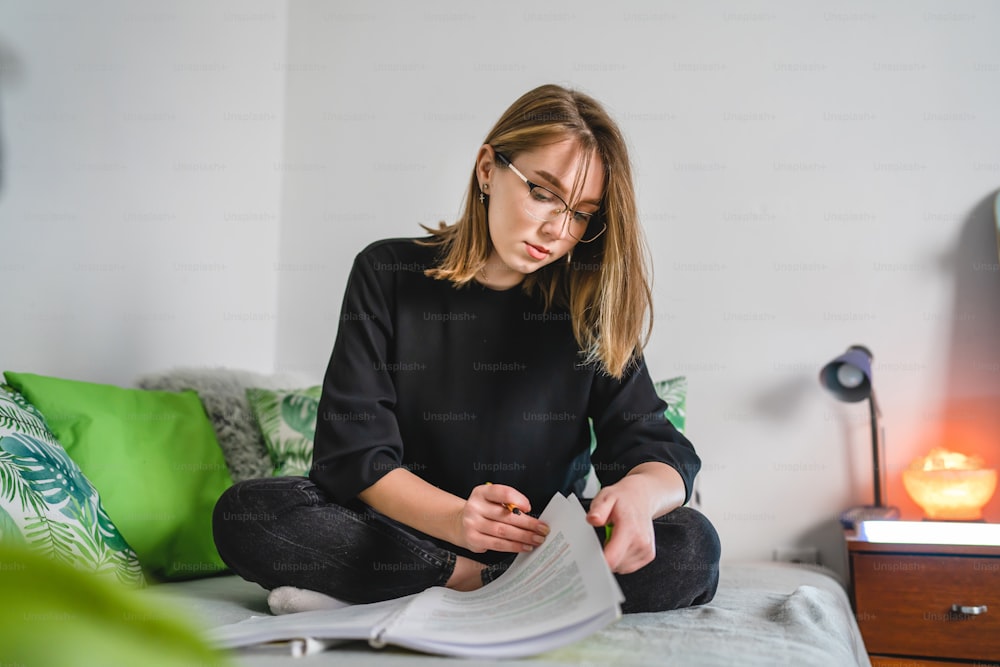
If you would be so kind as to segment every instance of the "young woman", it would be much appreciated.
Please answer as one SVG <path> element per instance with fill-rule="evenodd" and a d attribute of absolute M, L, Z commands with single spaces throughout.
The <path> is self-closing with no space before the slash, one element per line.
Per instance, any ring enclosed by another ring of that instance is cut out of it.
<path fill-rule="evenodd" d="M 719 540 L 713 526 L 698 512 L 684 506 L 701 463 L 692 446 L 665 418 L 641 353 L 651 325 L 651 295 L 627 149 L 619 129 L 597 101 L 579 92 L 548 84 L 526 93 L 505 111 L 478 150 L 461 219 L 422 238 L 374 242 L 357 256 L 347 285 L 340 322 L 320 401 L 313 465 L 308 478 L 269 478 L 238 483 L 219 500 L 214 517 L 215 540 L 222 558 L 236 573 L 269 589 L 286 586 L 315 591 L 349 602 L 369 602 L 410 594 L 438 584 L 467 591 L 494 579 L 520 553 L 543 542 L 549 529 L 535 517 L 555 492 L 581 492 L 591 460 L 601 484 L 586 517 L 602 540 L 605 525 L 614 525 L 603 552 L 625 595 L 624 612 L 658 611 L 708 602 L 718 583 Z M 597 439 L 592 455 L 589 419 Z"/>

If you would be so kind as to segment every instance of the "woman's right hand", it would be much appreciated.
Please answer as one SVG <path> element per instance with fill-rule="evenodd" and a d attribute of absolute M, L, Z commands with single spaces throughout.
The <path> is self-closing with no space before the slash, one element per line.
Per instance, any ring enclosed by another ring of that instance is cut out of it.
<path fill-rule="evenodd" d="M 541 544 L 549 531 L 548 525 L 527 514 L 531 505 L 525 496 L 512 487 L 504 485 L 485 484 L 474 487 L 457 517 L 458 545 L 478 554 L 490 550 L 502 552 L 519 552 L 530 551 L 536 546 Z M 519 515 L 508 508 L 515 507 L 521 511 Z"/>

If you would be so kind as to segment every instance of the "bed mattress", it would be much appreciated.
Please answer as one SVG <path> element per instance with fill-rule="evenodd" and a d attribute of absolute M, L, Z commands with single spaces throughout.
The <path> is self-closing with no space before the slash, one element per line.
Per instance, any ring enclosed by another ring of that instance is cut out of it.
<path fill-rule="evenodd" d="M 719 588 L 714 600 L 706 605 L 676 611 L 627 615 L 615 624 L 579 642 L 517 663 L 534 667 L 578 665 L 644 667 L 651 665 L 675 665 L 687 667 L 773 666 L 777 665 L 847 667 L 871 667 L 849 601 L 841 584 L 831 572 L 819 567 L 767 562 L 722 563 Z M 220 625 L 267 613 L 266 590 L 232 575 L 153 586 L 147 594 L 166 597 L 204 628 Z M 371 667 L 438 665 L 451 659 L 391 648 L 376 650 L 358 642 L 345 644 L 304 660 L 272 652 L 252 651 L 234 653 L 234 663 L 250 666 L 305 664 Z M 511 665 L 511 660 L 462 660 L 462 666 Z"/>

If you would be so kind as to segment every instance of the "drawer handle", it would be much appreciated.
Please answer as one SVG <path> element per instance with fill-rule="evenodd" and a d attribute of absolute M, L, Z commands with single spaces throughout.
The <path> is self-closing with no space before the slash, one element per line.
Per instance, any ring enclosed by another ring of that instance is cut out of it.
<path fill-rule="evenodd" d="M 951 605 L 951 612 L 967 615 L 979 615 L 987 612 L 987 605 L 968 606 L 956 604 Z"/>

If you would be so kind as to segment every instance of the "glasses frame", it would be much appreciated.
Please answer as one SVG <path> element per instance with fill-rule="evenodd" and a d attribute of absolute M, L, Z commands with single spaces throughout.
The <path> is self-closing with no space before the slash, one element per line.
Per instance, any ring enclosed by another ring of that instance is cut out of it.
<path fill-rule="evenodd" d="M 590 213 L 581 211 L 572 210 L 563 198 L 548 188 L 530 181 L 527 177 L 514 166 L 511 160 L 501 153 L 494 151 L 497 158 L 528 186 L 530 194 L 535 188 L 543 190 L 552 196 L 562 204 L 562 209 L 555 211 L 555 216 L 564 216 L 563 225 L 571 237 L 581 243 L 591 243 L 601 236 L 607 229 L 607 225 L 599 216 L 599 212 Z M 596 221 L 601 223 L 602 227 L 600 231 L 591 238 L 586 240 L 575 237 L 569 228 L 565 213 L 586 215 L 589 219 L 588 226 Z"/>

